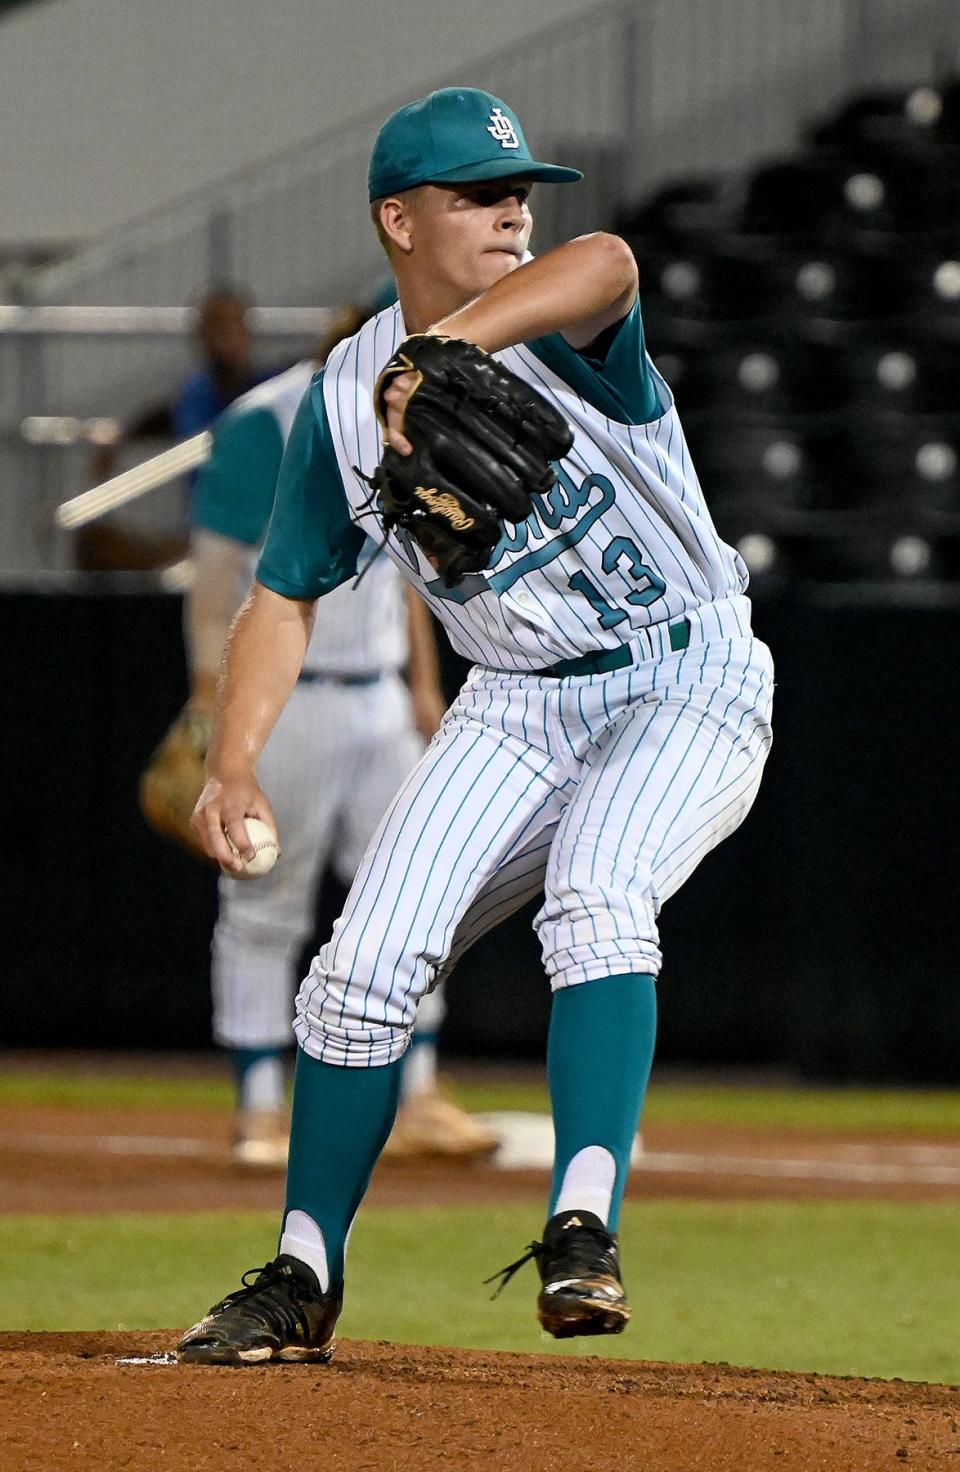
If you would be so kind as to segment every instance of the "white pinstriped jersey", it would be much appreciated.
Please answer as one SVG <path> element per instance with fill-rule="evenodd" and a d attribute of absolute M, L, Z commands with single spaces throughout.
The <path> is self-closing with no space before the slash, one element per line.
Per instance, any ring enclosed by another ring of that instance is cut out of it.
<path fill-rule="evenodd" d="M 248 543 L 251 555 L 245 560 L 241 596 L 245 595 L 255 572 L 259 544 L 265 531 L 280 461 L 298 408 L 316 371 L 316 364 L 306 360 L 259 385 L 236 401 L 217 426 L 211 462 L 201 473 L 197 489 L 197 520 L 208 528 Z M 392 564 L 379 558 L 357 588 L 342 585 L 319 605 L 313 633 L 304 663 L 304 670 L 363 675 L 398 671 L 407 659 L 407 627 L 402 582 Z M 369 542 L 360 555 L 361 568 L 369 561 L 375 547 Z"/>
<path fill-rule="evenodd" d="M 576 432 L 572 452 L 557 465 L 558 481 L 521 525 L 507 526 L 486 570 L 447 590 L 411 538 L 389 537 L 387 553 L 422 592 L 473 669 L 421 761 L 402 785 L 365 855 L 333 936 L 316 958 L 298 996 L 297 1039 L 309 1055 L 340 1066 L 377 1067 L 402 1055 L 418 1004 L 474 939 L 538 893 L 544 900 L 535 922 L 553 989 L 609 976 L 660 971 L 657 912 L 705 854 L 743 821 L 755 797 L 769 744 L 773 674 L 769 650 L 751 635 L 746 569 L 716 533 L 693 468 L 670 391 L 646 358 L 638 303 L 605 342 L 602 361 L 577 353 L 556 334 L 496 355 L 504 364 L 555 402 Z M 329 594 L 352 575 L 365 531 L 382 528 L 364 479 L 381 457 L 381 435 L 372 407 L 375 377 L 406 333 L 398 308 L 392 307 L 335 350 L 296 414 L 257 575 L 266 586 L 295 599 Z M 606 673 L 543 673 L 559 661 L 629 644 L 630 661 Z"/>
<path fill-rule="evenodd" d="M 311 360 L 305 360 L 295 364 L 289 369 L 259 384 L 235 401 L 231 408 L 231 415 L 265 408 L 275 419 L 284 444 L 287 440 L 299 405 L 316 371 L 316 364 Z"/>
<path fill-rule="evenodd" d="M 557 405 L 575 432 L 573 451 L 559 465 L 557 485 L 537 502 L 537 512 L 502 538 L 485 572 L 469 576 L 455 589 L 446 589 L 411 538 L 390 537 L 386 550 L 425 595 L 459 653 L 477 664 L 503 670 L 535 670 L 567 658 L 629 642 L 640 630 L 679 619 L 702 605 L 743 593 L 748 575 L 739 555 L 719 538 L 707 509 L 669 388 L 652 367 L 662 413 L 651 422 L 634 426 L 609 417 L 579 394 L 528 347 L 522 345 L 496 354 L 500 361 Z M 371 470 L 381 454 L 381 433 L 372 408 L 375 376 L 406 334 L 398 304 L 379 314 L 331 354 L 322 382 L 312 388 L 315 409 L 325 413 L 352 516 L 367 530 L 371 528 L 369 490 L 353 468 Z"/>
<path fill-rule="evenodd" d="M 402 583 L 393 564 L 379 557 L 365 574 L 359 586 L 342 585 L 318 604 L 314 629 L 304 662 L 304 671 L 320 671 L 337 675 L 388 673 L 396 672 L 405 664 L 408 656 L 407 615 Z M 361 554 L 360 571 L 364 569 L 376 550 L 369 541 Z"/>

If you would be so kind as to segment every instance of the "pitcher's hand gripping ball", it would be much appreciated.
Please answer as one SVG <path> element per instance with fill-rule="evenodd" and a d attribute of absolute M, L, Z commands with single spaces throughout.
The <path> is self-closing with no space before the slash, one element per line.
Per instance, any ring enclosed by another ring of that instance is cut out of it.
<path fill-rule="evenodd" d="M 210 857 L 203 849 L 191 825 L 191 816 L 204 784 L 204 763 L 212 729 L 212 715 L 186 705 L 162 738 L 140 780 L 139 799 L 141 810 L 146 820 L 156 831 L 186 847 L 196 857 L 210 863 Z"/>
<path fill-rule="evenodd" d="M 243 862 L 243 867 L 238 871 L 222 870 L 228 877 L 241 880 L 249 880 L 258 878 L 268 873 L 273 867 L 281 852 L 276 834 L 268 824 L 260 819 L 248 816 L 243 819 L 249 839 L 254 848 L 253 856 Z"/>
<path fill-rule="evenodd" d="M 403 455 L 388 444 L 370 482 L 387 532 L 399 527 L 412 535 L 449 587 L 458 584 L 466 574 L 485 568 L 507 522 L 517 525 L 532 512 L 532 496 L 546 492 L 557 478 L 551 462 L 570 452 L 574 437 L 564 417 L 539 393 L 482 350 L 467 341 L 418 334 L 405 339 L 379 375 L 374 392 L 375 410 L 386 435 L 387 423 L 384 393 L 396 376 L 413 372 L 419 380 L 406 402 L 402 432 L 414 447 L 411 455 Z"/>

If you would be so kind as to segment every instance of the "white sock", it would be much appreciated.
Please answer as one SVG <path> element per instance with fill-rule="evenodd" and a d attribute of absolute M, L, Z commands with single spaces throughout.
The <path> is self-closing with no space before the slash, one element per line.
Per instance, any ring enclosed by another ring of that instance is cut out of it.
<path fill-rule="evenodd" d="M 616 1173 L 616 1162 L 611 1152 L 601 1146 L 588 1146 L 576 1153 L 567 1166 L 555 1208 L 554 1214 L 572 1210 L 588 1211 L 596 1215 L 606 1225 L 609 1216 Z"/>
<path fill-rule="evenodd" d="M 240 1087 L 240 1109 L 245 1110 L 281 1110 L 285 1104 L 283 1059 L 276 1056 L 267 1056 L 252 1064 L 243 1075 Z"/>
<path fill-rule="evenodd" d="M 320 1284 L 321 1292 L 326 1292 L 329 1286 L 329 1272 L 323 1235 L 317 1223 L 306 1212 L 296 1209 L 287 1213 L 279 1246 L 279 1254 L 288 1254 L 307 1264 L 315 1273 Z"/>
<path fill-rule="evenodd" d="M 415 1036 L 404 1058 L 401 1082 L 401 1095 L 404 1100 L 414 1095 L 432 1092 L 436 1087 L 437 1065 L 437 1050 L 434 1041 L 418 1041 Z"/>

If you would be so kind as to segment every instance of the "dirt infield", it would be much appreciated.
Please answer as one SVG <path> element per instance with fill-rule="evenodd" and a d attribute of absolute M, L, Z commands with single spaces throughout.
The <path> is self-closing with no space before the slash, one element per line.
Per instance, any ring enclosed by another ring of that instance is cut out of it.
<path fill-rule="evenodd" d="M 523 1472 L 635 1468 L 659 1472 L 788 1469 L 960 1468 L 960 1391 L 938 1386 L 699 1366 L 477 1352 L 345 1340 L 331 1368 L 291 1367 L 228 1370 L 179 1367 L 164 1358 L 177 1336 L 169 1333 L 0 1334 L 0 1466 L 3 1472 L 128 1472 L 230 1468 L 300 1472 L 319 1466 L 344 1472 L 492 1468 Z M 74 1212 L 280 1208 L 283 1176 L 239 1174 L 229 1160 L 229 1118 L 212 1110 L 104 1109 L 0 1106 L 0 1212 Z M 659 1124 L 644 1131 L 644 1157 L 630 1184 L 633 1198 L 767 1199 L 784 1198 L 960 1200 L 960 1146 L 955 1139 L 870 1138 L 813 1132 Z M 380 1165 L 367 1200 L 372 1205 L 543 1198 L 544 1171 Z"/>
<path fill-rule="evenodd" d="M 405 1472 L 409 1469 L 498 1468 L 521 1472 L 590 1472 L 594 1469 L 648 1469 L 659 1472 L 829 1468 L 857 1472 L 960 1466 L 960 1394 L 943 1387 L 730 1369 L 725 1366 L 675 1366 L 579 1358 L 564 1360 L 345 1341 L 330 1368 L 284 1367 L 235 1370 L 177 1366 L 148 1359 L 169 1349 L 171 1333 L 0 1335 L 0 1409 L 4 1472 L 140 1472 L 144 1469 L 301 1472 L 318 1466 L 352 1472 Z"/>
<path fill-rule="evenodd" d="M 280 1209 L 283 1179 L 279 1174 L 251 1175 L 238 1172 L 229 1159 L 229 1117 L 210 1110 L 177 1111 L 149 1109 L 104 1110 L 10 1105 L 0 1107 L 0 1212 L 58 1212 Z M 692 1124 L 660 1125 L 644 1130 L 644 1155 L 630 1182 L 631 1199 L 689 1198 L 722 1200 L 815 1199 L 960 1200 L 960 1146 L 956 1139 L 869 1138 L 799 1131 L 772 1132 Z M 367 1198 L 369 1205 L 419 1205 L 428 1198 L 456 1201 L 540 1199 L 545 1190 L 545 1172 L 530 1170 L 503 1171 L 492 1166 L 399 1165 L 382 1163 Z"/>

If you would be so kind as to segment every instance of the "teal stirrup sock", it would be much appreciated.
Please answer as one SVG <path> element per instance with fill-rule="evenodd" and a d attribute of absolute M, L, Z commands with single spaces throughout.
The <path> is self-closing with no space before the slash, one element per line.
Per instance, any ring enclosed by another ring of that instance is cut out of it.
<path fill-rule="evenodd" d="M 317 1061 L 297 1048 L 284 1221 L 291 1210 L 300 1210 L 312 1217 L 323 1233 L 332 1288 L 341 1285 L 346 1237 L 378 1157 L 393 1125 L 399 1097 L 401 1061 L 378 1067 L 340 1067 Z"/>
<path fill-rule="evenodd" d="M 631 1151 L 638 1126 L 654 1054 L 657 1015 L 655 979 L 649 974 L 628 974 L 586 982 L 554 993 L 546 1054 L 556 1141 L 549 1214 L 553 1216 L 568 1164 L 579 1151 L 593 1145 L 608 1149 L 617 1164 L 608 1227 L 615 1231 L 628 1175 Z"/>

